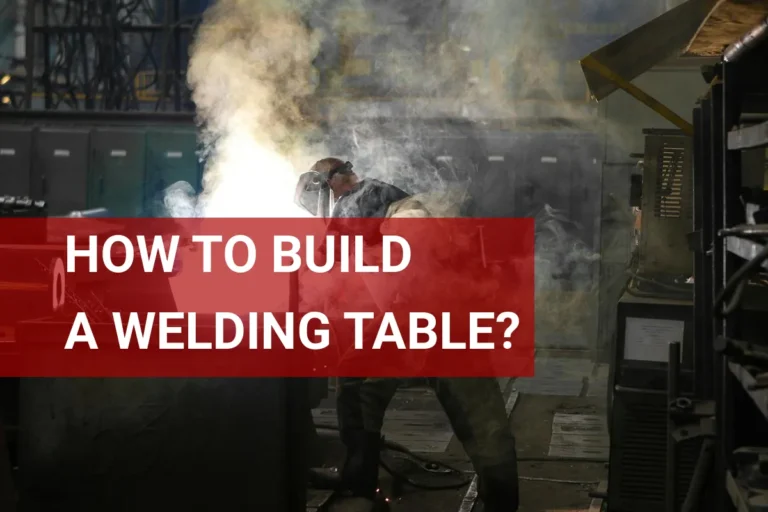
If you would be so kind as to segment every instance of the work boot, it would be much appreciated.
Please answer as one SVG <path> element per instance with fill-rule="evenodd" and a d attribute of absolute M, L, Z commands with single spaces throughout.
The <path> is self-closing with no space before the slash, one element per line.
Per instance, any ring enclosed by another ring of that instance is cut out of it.
<path fill-rule="evenodd" d="M 341 472 L 342 490 L 354 497 L 365 498 L 372 501 L 377 499 L 379 463 L 382 443 L 380 434 L 362 431 L 342 432 L 342 440 L 346 446 L 347 450 L 346 460 Z"/>
<path fill-rule="evenodd" d="M 519 486 L 516 459 L 506 464 L 493 467 L 485 468 L 478 472 L 478 495 L 482 504 L 479 508 L 479 512 L 516 512 L 519 507 Z"/>

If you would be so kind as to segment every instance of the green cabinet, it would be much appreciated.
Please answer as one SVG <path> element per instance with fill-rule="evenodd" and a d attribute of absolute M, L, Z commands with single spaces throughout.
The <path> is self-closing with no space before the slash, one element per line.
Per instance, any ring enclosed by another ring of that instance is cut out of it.
<path fill-rule="evenodd" d="M 87 199 L 88 208 L 106 207 L 113 217 L 138 217 L 143 215 L 143 193 L 145 174 L 145 135 L 143 130 L 108 128 L 98 128 L 93 131 L 91 142 L 91 163 L 89 171 Z"/>
<path fill-rule="evenodd" d="M 145 205 L 148 214 L 152 216 L 166 216 L 166 211 L 163 199 L 167 188 L 179 182 L 186 182 L 193 188 L 196 193 L 200 191 L 201 181 L 201 166 L 198 160 L 197 151 L 197 138 L 196 133 L 193 129 L 167 128 L 154 128 L 147 131 L 146 136 L 146 143 L 147 147 L 146 160 Z"/>

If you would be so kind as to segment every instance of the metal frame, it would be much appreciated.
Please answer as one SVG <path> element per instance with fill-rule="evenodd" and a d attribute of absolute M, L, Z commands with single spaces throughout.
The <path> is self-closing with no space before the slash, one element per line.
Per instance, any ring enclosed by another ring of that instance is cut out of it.
<path fill-rule="evenodd" d="M 743 348 L 737 339 L 747 336 L 744 340 L 766 349 L 768 342 L 762 336 L 750 337 L 748 326 L 761 319 L 744 311 L 722 314 L 723 304 L 713 304 L 736 271 L 745 264 L 745 258 L 736 249 L 727 235 L 746 223 L 745 209 L 741 201 L 741 149 L 745 149 L 744 138 L 739 138 L 741 122 L 754 123 L 755 119 L 742 119 L 742 110 L 751 97 L 768 89 L 768 82 L 760 76 L 768 45 L 764 44 L 735 61 L 723 62 L 708 92 L 694 112 L 695 142 L 695 208 L 694 212 L 695 230 L 691 238 L 695 256 L 695 298 L 697 365 L 701 370 L 697 379 L 697 390 L 702 396 L 715 398 L 716 442 L 714 456 L 714 483 L 712 501 L 718 511 L 744 506 L 738 510 L 748 510 L 746 495 L 739 483 L 737 461 L 745 456 L 743 450 L 750 451 L 756 442 L 751 429 L 761 416 L 768 421 L 767 409 L 750 407 L 748 398 L 742 397 L 745 393 L 760 405 L 747 383 L 756 381 L 751 375 L 746 380 L 741 362 L 755 360 L 753 353 Z M 753 147 L 768 146 L 768 140 L 751 137 Z M 768 119 L 768 112 L 762 112 L 757 118 Z M 748 113 L 751 118 L 756 116 L 753 108 Z"/>
<path fill-rule="evenodd" d="M 693 135 L 694 131 L 693 126 L 658 100 L 648 94 L 638 87 L 622 77 L 590 55 L 581 60 L 581 65 L 586 68 L 597 73 L 623 90 L 642 103 L 650 108 L 676 126 L 687 135 Z"/>
<path fill-rule="evenodd" d="M 181 37 L 183 33 L 193 31 L 197 25 L 180 20 L 181 0 L 166 0 L 163 24 L 156 23 L 139 25 L 119 23 L 116 0 L 106 3 L 113 5 L 110 13 L 111 23 L 105 26 L 100 24 L 88 25 L 83 24 L 57 25 L 50 22 L 49 11 L 53 0 L 26 0 L 25 64 L 26 78 L 23 103 L 26 110 L 32 110 L 32 97 L 42 89 L 45 109 L 50 110 L 54 108 L 52 98 L 53 94 L 50 80 L 51 68 L 50 56 L 52 47 L 51 35 L 64 33 L 83 34 L 108 33 L 115 41 L 122 33 L 137 33 L 149 35 L 160 32 L 167 32 L 170 42 L 163 51 L 171 57 L 167 60 L 164 54 L 157 69 L 160 98 L 156 106 L 165 111 L 165 105 L 171 89 L 165 78 L 171 73 L 173 77 L 173 110 L 177 112 L 184 110 L 182 99 Z M 77 91 L 85 96 L 85 110 L 94 110 L 96 93 L 88 90 Z M 40 44 L 43 52 L 42 67 L 38 69 L 37 54 Z M 118 107 L 107 102 L 106 109 L 110 110 Z M 154 49 L 150 46 L 145 51 L 154 53 Z M 38 6 L 42 18 L 38 18 Z M 40 71 L 39 75 L 35 75 L 36 68 Z"/>

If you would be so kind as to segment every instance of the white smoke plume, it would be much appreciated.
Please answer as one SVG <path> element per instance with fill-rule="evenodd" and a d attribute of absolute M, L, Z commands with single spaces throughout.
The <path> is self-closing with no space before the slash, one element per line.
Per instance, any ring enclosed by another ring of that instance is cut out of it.
<path fill-rule="evenodd" d="M 304 23 L 296 6 L 281 0 L 221 0 L 207 11 L 192 48 L 188 76 L 204 136 L 203 142 L 209 152 L 203 180 L 203 193 L 199 199 L 198 212 L 205 217 L 293 217 L 306 214 L 292 203 L 297 170 L 311 162 L 306 141 L 314 127 L 301 107 L 314 90 L 313 69 L 311 63 L 318 50 L 318 40 Z"/>
<path fill-rule="evenodd" d="M 292 217 L 309 215 L 292 203 L 297 175 L 325 155 L 350 158 L 358 175 L 386 180 L 412 193 L 450 190 L 459 185 L 481 206 L 474 214 L 504 216 L 542 213 L 545 218 L 537 249 L 537 287 L 541 290 L 581 289 L 593 294 L 595 253 L 576 232 L 561 229 L 567 222 L 540 204 L 539 211 L 520 212 L 511 199 L 528 177 L 528 169 L 520 168 L 526 149 L 505 176 L 483 176 L 469 157 L 472 152 L 487 156 L 486 142 L 475 134 L 487 128 L 483 119 L 496 118 L 514 123 L 550 117 L 568 118 L 573 132 L 594 131 L 612 132 L 588 109 L 571 102 L 573 94 L 559 82 L 556 61 L 550 49 L 567 43 L 552 22 L 554 14 L 523 0 L 437 0 L 433 2 L 357 0 L 218 0 L 207 12 L 192 46 L 188 76 L 208 152 L 202 194 L 196 199 L 178 189 L 167 195 L 166 204 L 171 214 L 211 217 Z M 589 306 L 548 302 L 537 308 L 537 317 L 579 318 Z M 467 144 L 467 156 L 437 163 L 434 157 L 443 149 L 434 147 L 435 135 L 444 137 L 444 146 Z M 587 205 L 600 204 L 599 165 L 582 177 L 590 187 L 580 201 Z M 547 181 L 547 190 L 565 197 L 572 192 L 570 179 Z M 316 111 L 327 109 L 330 127 L 316 126 Z M 364 62 L 370 67 L 368 76 L 355 78 L 349 71 Z M 341 150 L 328 143 L 333 138 L 348 141 Z M 315 144 L 315 133 L 322 132 L 322 144 Z M 446 117 L 461 121 L 447 124 Z M 355 94 L 369 98 L 356 101 Z"/>

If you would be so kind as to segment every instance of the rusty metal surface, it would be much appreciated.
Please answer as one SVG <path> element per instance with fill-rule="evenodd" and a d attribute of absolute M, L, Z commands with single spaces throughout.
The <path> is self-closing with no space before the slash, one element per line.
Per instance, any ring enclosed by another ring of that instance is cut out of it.
<path fill-rule="evenodd" d="M 689 0 L 594 52 L 588 56 L 612 71 L 628 82 L 670 57 L 677 54 L 686 46 L 717 0 Z M 584 65 L 582 60 L 582 66 L 592 97 L 600 101 L 621 87 L 611 79 Z"/>
<path fill-rule="evenodd" d="M 603 458 L 607 460 L 610 446 L 609 439 L 605 417 L 601 415 L 588 415 L 555 413 L 552 425 L 552 435 L 549 448 L 549 457 L 565 457 L 577 459 L 583 458 L 588 459 Z"/>
<path fill-rule="evenodd" d="M 684 50 L 685 54 L 695 56 L 719 56 L 727 46 L 735 42 L 754 27 L 762 22 L 768 15 L 768 0 L 717 0 Z"/>

